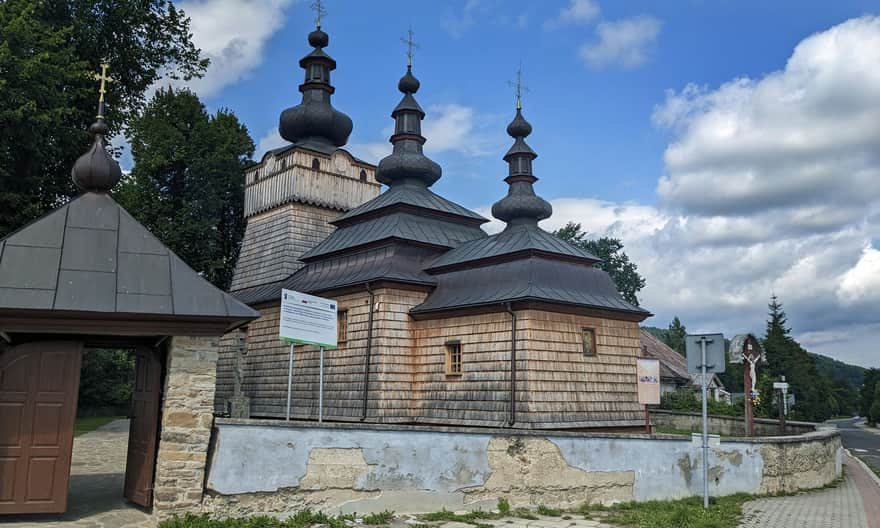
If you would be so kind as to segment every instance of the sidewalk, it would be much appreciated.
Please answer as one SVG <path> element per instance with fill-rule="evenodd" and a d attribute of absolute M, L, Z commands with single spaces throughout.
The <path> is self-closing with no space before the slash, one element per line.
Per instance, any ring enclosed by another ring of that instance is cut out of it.
<path fill-rule="evenodd" d="M 743 508 L 744 519 L 739 528 L 880 528 L 880 488 L 857 462 L 845 455 L 843 460 L 844 470 L 844 481 L 835 488 L 785 497 L 762 499 L 746 503 Z"/>

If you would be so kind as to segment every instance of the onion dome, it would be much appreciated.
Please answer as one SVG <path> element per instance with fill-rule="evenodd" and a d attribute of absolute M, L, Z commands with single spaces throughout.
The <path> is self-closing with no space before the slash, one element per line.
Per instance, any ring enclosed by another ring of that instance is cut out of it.
<path fill-rule="evenodd" d="M 503 158 L 509 164 L 509 174 L 504 180 L 510 185 L 507 196 L 494 204 L 492 208 L 492 214 L 495 218 L 507 222 L 508 227 L 526 224 L 537 225 L 538 221 L 548 218 L 552 215 L 552 207 L 549 202 L 536 195 L 532 185 L 539 179 L 532 174 L 532 162 L 538 155 L 526 144 L 525 139 L 532 131 L 532 127 L 522 115 L 521 109 L 518 102 L 515 118 L 507 127 L 507 133 L 514 138 L 514 143 Z"/>
<path fill-rule="evenodd" d="M 72 178 L 76 185 L 85 191 L 98 192 L 108 192 L 120 181 L 122 174 L 120 166 L 107 152 L 105 148 L 106 142 L 104 136 L 108 132 L 108 128 L 101 115 L 91 126 L 89 130 L 95 137 L 94 141 L 88 151 L 77 159 L 73 166 L 71 173 Z"/>
<path fill-rule="evenodd" d="M 336 61 L 322 50 L 329 44 L 329 36 L 319 27 L 308 35 L 308 42 L 315 49 L 300 60 L 299 64 L 305 71 L 305 82 L 298 87 L 302 95 L 302 102 L 298 105 L 285 110 L 280 114 L 279 127 L 280 136 L 294 144 L 308 144 L 326 149 L 332 149 L 345 146 L 353 127 L 352 120 L 345 114 L 332 107 L 331 96 L 335 90 L 330 83 L 330 72 L 336 68 Z"/>
<path fill-rule="evenodd" d="M 430 187 L 441 177 L 442 170 L 439 165 L 423 154 L 423 145 L 426 140 L 421 134 L 421 122 L 426 115 L 414 97 L 420 86 L 418 79 L 413 75 L 411 66 L 407 66 L 407 71 L 398 84 L 398 88 L 404 95 L 390 116 L 395 120 L 395 131 L 390 140 L 393 145 L 393 152 L 379 162 L 376 174 L 377 181 L 393 187 L 398 184 L 409 184 Z"/>

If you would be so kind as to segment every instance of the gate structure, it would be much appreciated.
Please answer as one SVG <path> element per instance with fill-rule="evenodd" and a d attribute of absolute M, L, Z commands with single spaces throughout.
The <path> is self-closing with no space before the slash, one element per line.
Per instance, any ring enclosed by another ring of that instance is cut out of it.
<path fill-rule="evenodd" d="M 152 507 L 159 518 L 193 509 L 201 500 L 205 461 L 213 416 L 214 379 L 220 335 L 257 317 L 258 313 L 204 280 L 113 200 L 108 193 L 121 178 L 120 168 L 104 149 L 106 126 L 100 116 L 90 130 L 96 137 L 89 151 L 75 163 L 72 173 L 83 194 L 0 241 L 0 514 L 65 512 L 82 349 L 97 346 L 134 349 L 137 359 L 137 374 L 124 494 L 130 501 Z M 185 471 L 175 470 L 185 452 L 188 457 Z"/>

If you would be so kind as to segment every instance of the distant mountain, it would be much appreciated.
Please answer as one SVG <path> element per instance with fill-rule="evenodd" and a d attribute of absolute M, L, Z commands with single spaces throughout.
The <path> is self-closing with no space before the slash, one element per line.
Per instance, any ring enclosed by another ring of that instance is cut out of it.
<path fill-rule="evenodd" d="M 845 363 L 829 357 L 813 353 L 808 354 L 814 358 L 818 372 L 833 379 L 845 380 L 857 387 L 861 386 L 864 380 L 864 376 L 866 369 L 862 367 Z"/>

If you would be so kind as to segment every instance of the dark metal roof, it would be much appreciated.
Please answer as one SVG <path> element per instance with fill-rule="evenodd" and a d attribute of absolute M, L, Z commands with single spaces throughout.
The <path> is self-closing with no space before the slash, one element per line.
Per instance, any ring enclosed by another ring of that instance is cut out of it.
<path fill-rule="evenodd" d="M 590 262 L 600 262 L 600 258 L 557 237 L 532 224 L 524 224 L 509 227 L 501 232 L 486 238 L 475 240 L 462 244 L 456 248 L 444 254 L 428 268 L 429 273 L 450 267 L 454 267 L 475 261 L 499 257 L 506 255 L 532 251 L 561 255 Z"/>
<path fill-rule="evenodd" d="M 220 318 L 233 322 L 241 322 L 258 317 L 258 313 L 203 279 L 132 217 L 106 193 L 86 193 L 0 241 L 0 309 L 55 310 L 117 314 L 198 316 Z"/>
<path fill-rule="evenodd" d="M 359 206 L 336 218 L 330 223 L 339 226 L 349 223 L 358 217 L 397 205 L 404 205 L 464 218 L 478 224 L 487 223 L 489 220 L 470 210 L 446 199 L 421 186 L 415 185 L 397 185 L 388 189 L 377 197 Z"/>
<path fill-rule="evenodd" d="M 436 282 L 435 278 L 423 272 L 425 263 L 435 258 L 439 251 L 426 248 L 419 248 L 398 243 L 347 254 L 310 263 L 293 274 L 287 280 L 234 293 L 243 302 L 254 304 L 280 299 L 282 289 L 290 289 L 310 293 L 317 293 L 333 289 L 349 287 L 382 280 L 429 286 L 433 286 Z"/>
<path fill-rule="evenodd" d="M 610 277 L 606 272 L 588 265 L 536 257 L 532 257 L 493 265 L 450 272 L 437 276 L 437 287 L 428 297 L 425 302 L 411 310 L 414 315 L 453 309 L 477 307 L 516 301 L 531 300 L 627 313 L 644 318 L 651 314 L 645 310 L 626 302 L 617 291 Z"/>
<path fill-rule="evenodd" d="M 307 262 L 318 257 L 391 238 L 406 240 L 449 248 L 455 247 L 464 242 L 478 238 L 483 238 L 487 236 L 477 225 L 457 223 L 429 217 L 422 217 L 407 213 L 398 212 L 369 219 L 359 223 L 342 227 L 336 230 L 315 247 L 300 257 L 302 261 Z"/>

